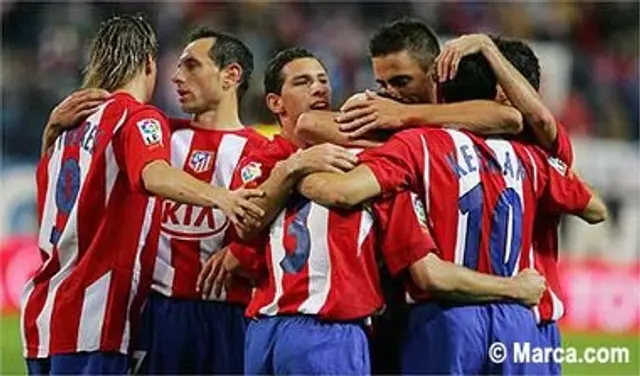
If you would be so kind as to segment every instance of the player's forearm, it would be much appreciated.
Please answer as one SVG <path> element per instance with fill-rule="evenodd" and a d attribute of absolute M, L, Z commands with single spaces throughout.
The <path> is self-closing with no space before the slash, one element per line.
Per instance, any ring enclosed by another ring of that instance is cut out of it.
<path fill-rule="evenodd" d="M 167 198 L 177 202 L 205 207 L 213 207 L 217 206 L 216 195 L 220 194 L 221 188 L 217 188 L 198 180 L 182 171 L 171 166 L 165 161 L 158 160 L 151 162 L 145 166 L 142 172 L 142 178 L 145 189 L 151 193 L 160 197 Z"/>
<path fill-rule="evenodd" d="M 407 105 L 406 115 L 403 123 L 409 126 L 413 126 L 433 124 L 442 124 L 459 129 L 465 129 L 482 135 L 503 134 L 515 134 L 521 132 L 523 125 L 522 115 L 517 109 L 497 103 L 493 101 L 476 100 L 464 102 L 436 105 L 432 104 L 416 105 Z"/>
<path fill-rule="evenodd" d="M 303 178 L 298 185 L 298 191 L 307 198 L 319 204 L 327 207 L 350 208 L 360 204 L 368 199 L 376 197 L 382 193 L 381 188 L 376 178 L 366 166 L 360 165 L 350 172 L 345 174 L 329 173 L 318 173 L 309 175 Z"/>
<path fill-rule="evenodd" d="M 249 240 L 258 234 L 270 224 L 285 205 L 287 200 L 299 179 L 303 176 L 300 167 L 297 162 L 294 155 L 288 159 L 277 164 L 266 181 L 257 188 L 264 192 L 264 196 L 257 198 L 251 198 L 250 201 L 259 206 L 265 211 L 265 215 L 260 219 L 249 225 L 244 229 L 237 229 L 241 239 L 245 240 Z"/>
<path fill-rule="evenodd" d="M 608 215 L 608 211 L 606 205 L 595 189 L 585 183 L 585 185 L 591 194 L 591 197 L 586 207 L 583 212 L 579 215 L 583 220 L 590 224 L 595 224 L 600 223 L 606 220 Z"/>
<path fill-rule="evenodd" d="M 298 118 L 296 128 L 296 136 L 300 139 L 304 140 L 308 145 L 314 145 L 326 142 L 341 145 L 348 145 L 349 141 L 347 135 L 340 132 L 339 125 L 334 121 L 338 113 L 325 111 L 309 111 L 304 113 Z"/>
<path fill-rule="evenodd" d="M 536 137 L 543 147 L 547 148 L 551 148 L 557 135 L 555 119 L 548 108 L 544 104 L 539 94 L 514 66 L 507 60 L 493 43 L 486 43 L 482 49 L 483 55 L 487 58 L 496 75 L 499 84 L 502 88 L 510 102 L 523 114 L 527 122 L 532 128 Z"/>
<path fill-rule="evenodd" d="M 308 145 L 315 145 L 327 142 L 330 143 L 347 147 L 368 148 L 379 146 L 384 138 L 380 135 L 374 134 L 370 137 L 354 140 L 350 139 L 346 133 L 340 131 L 339 124 L 334 120 L 338 113 L 325 111 L 309 111 L 302 114 L 298 119 L 295 132 L 298 139 L 303 140 Z"/>
<path fill-rule="evenodd" d="M 442 260 L 436 254 L 429 254 L 426 258 L 412 265 L 410 272 L 413 280 L 422 289 L 444 299 L 471 303 L 476 302 L 510 300 L 517 299 L 516 285 L 512 279 L 494 276 L 477 272 L 467 268 Z"/>

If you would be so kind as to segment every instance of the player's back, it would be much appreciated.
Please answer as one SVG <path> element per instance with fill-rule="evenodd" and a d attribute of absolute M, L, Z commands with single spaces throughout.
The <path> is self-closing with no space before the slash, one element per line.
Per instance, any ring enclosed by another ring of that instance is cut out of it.
<path fill-rule="evenodd" d="M 258 279 L 254 295 L 247 309 L 247 315 L 251 317 L 300 314 L 313 315 L 332 320 L 348 320 L 366 317 L 382 306 L 383 302 L 379 285 L 374 248 L 375 236 L 372 212 L 363 209 L 349 210 L 329 209 L 308 200 L 297 193 L 288 198 L 287 204 L 260 239 L 252 242 L 265 257 L 267 272 L 265 277 Z M 286 139 L 276 136 L 269 146 L 250 155 L 242 161 L 236 173 L 242 179 L 239 183 L 254 187 L 265 181 L 277 163 L 296 153 L 298 148 Z"/>
<path fill-rule="evenodd" d="M 26 357 L 34 358 L 64 353 L 94 350 L 128 352 L 131 327 L 130 318 L 139 313 L 143 295 L 149 285 L 159 225 L 159 203 L 154 199 L 149 200 L 140 181 L 132 181 L 126 171 L 137 166 L 140 170 L 145 161 L 124 159 L 124 150 L 134 144 L 152 148 L 163 148 L 160 112 L 155 108 L 141 104 L 127 94 L 120 93 L 113 96 L 79 127 L 65 132 L 57 139 L 52 151 L 41 159 L 37 172 L 39 221 L 39 243 L 43 264 L 25 288 L 22 319 Z M 136 128 L 135 133 L 124 133 L 123 128 L 131 129 Z"/>
<path fill-rule="evenodd" d="M 523 158 L 524 147 L 502 139 L 483 139 L 466 132 L 436 129 L 425 133 L 423 137 L 430 158 L 425 163 L 426 202 L 433 224 L 434 235 L 445 259 L 481 272 L 503 276 L 512 276 L 517 269 L 517 261 L 521 256 L 521 251 L 529 248 L 532 222 L 536 207 L 531 162 Z"/>
<path fill-rule="evenodd" d="M 234 239 L 233 227 L 229 225 L 228 218 L 218 209 L 206 208 L 164 200 L 158 253 L 154 273 L 153 290 L 165 296 L 183 299 L 200 299 L 201 295 L 196 290 L 197 278 L 204 264 L 213 253 L 220 250 Z M 230 188 L 234 171 L 241 159 L 250 152 L 266 145 L 268 140 L 250 128 L 232 131 L 206 129 L 193 126 L 190 121 L 172 121 L 171 145 L 172 149 L 171 164 L 175 167 L 180 168 L 198 179 L 219 187 Z M 228 286 L 223 288 L 221 296 L 208 296 L 203 299 L 247 304 L 251 296 L 251 286 L 248 280 L 236 277 Z"/>

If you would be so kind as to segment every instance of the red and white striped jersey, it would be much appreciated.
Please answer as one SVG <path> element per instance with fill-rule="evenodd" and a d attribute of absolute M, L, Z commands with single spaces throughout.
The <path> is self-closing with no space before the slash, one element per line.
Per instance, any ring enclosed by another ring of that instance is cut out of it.
<path fill-rule="evenodd" d="M 157 244 L 160 216 L 160 202 L 150 198 L 142 185 L 141 174 L 145 165 L 154 160 L 169 160 L 169 132 L 166 118 L 155 108 L 138 102 L 128 94 L 119 93 L 114 95 L 78 128 L 64 132 L 56 141 L 52 152 L 42 157 L 37 170 L 37 181 L 39 224 L 39 246 L 43 263 L 25 287 L 21 318 L 23 340 L 26 358 L 39 358 L 57 354 L 91 351 L 116 351 L 126 355 L 142 304 L 150 287 Z"/>
<path fill-rule="evenodd" d="M 499 139 L 483 139 L 470 133 L 453 130 L 420 128 L 399 133 L 384 145 L 373 150 L 361 159 L 375 174 L 385 194 L 405 189 L 421 193 L 431 222 L 432 233 L 441 258 L 480 272 L 502 276 L 513 276 L 523 267 L 531 267 L 535 265 L 532 243 L 533 222 L 538 208 L 550 213 L 579 212 L 585 208 L 590 198 L 588 190 L 567 168 L 560 160 L 548 157 L 537 146 Z M 429 295 L 414 288 L 410 292 L 413 298 L 425 299 Z"/>
<path fill-rule="evenodd" d="M 547 290 L 543 295 L 538 306 L 533 307 L 534 314 L 538 322 L 559 320 L 565 313 L 564 304 L 562 300 L 563 294 L 557 269 L 558 253 L 558 231 L 561 215 L 542 210 L 537 213 L 534 223 L 533 236 L 533 245 L 536 268 L 545 277 L 547 284 Z M 573 154 L 571 142 L 566 130 L 562 125 L 557 123 L 557 138 L 550 153 L 569 166 L 573 166 Z"/>
<path fill-rule="evenodd" d="M 391 273 L 397 273 L 426 256 L 435 247 L 424 225 L 420 221 L 420 211 L 414 204 L 419 202 L 407 193 L 373 204 L 369 209 L 344 210 L 330 209 L 312 202 L 296 194 L 290 197 L 285 209 L 279 214 L 261 239 L 262 249 L 230 248 L 241 264 L 251 270 L 256 263 L 254 258 L 259 257 L 266 262 L 266 277 L 258 279 L 253 297 L 247 309 L 247 316 L 251 317 L 296 314 L 316 315 L 325 320 L 350 320 L 369 316 L 382 306 L 383 302 L 376 260 L 376 250 L 381 249 Z M 276 163 L 296 152 L 297 148 L 288 141 L 277 136 L 267 149 L 252 154 L 241 162 L 238 172 L 242 182 L 254 187 L 266 180 Z"/>
<path fill-rule="evenodd" d="M 251 284 L 247 279 L 235 278 L 229 287 L 229 291 L 223 289 L 222 295 L 204 297 L 196 291 L 196 282 L 203 265 L 213 253 L 222 249 L 235 237 L 233 228 L 221 210 L 177 203 L 170 200 L 164 200 L 158 253 L 155 266 L 152 289 L 166 296 L 184 299 L 204 299 L 247 304 L 251 296 Z M 269 141 L 251 128 L 234 131 L 211 130 L 172 122 L 173 132 L 171 136 L 171 164 L 199 179 L 219 187 L 229 188 L 237 164 L 248 152 L 265 146 Z"/>

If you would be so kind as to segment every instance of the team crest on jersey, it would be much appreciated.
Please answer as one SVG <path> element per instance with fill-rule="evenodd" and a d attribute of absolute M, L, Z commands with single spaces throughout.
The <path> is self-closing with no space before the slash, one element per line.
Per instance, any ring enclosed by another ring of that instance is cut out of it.
<path fill-rule="evenodd" d="M 567 166 L 564 162 L 557 158 L 551 157 L 549 157 L 548 160 L 549 165 L 559 172 L 561 175 L 565 176 L 567 172 Z"/>
<path fill-rule="evenodd" d="M 414 211 L 418 219 L 420 224 L 423 228 L 427 228 L 428 226 L 426 211 L 422 202 L 418 196 L 417 194 L 411 193 L 411 195 Z"/>
<path fill-rule="evenodd" d="M 162 145 L 162 129 L 160 124 L 158 120 L 151 118 L 147 118 L 137 122 L 139 130 L 144 142 L 146 146 Z"/>
<path fill-rule="evenodd" d="M 189 160 L 189 165 L 192 170 L 196 173 L 201 173 L 209 170 L 213 167 L 214 154 L 213 152 L 196 150 L 193 151 Z"/>
<path fill-rule="evenodd" d="M 241 170 L 241 176 L 243 183 L 247 183 L 252 181 L 258 178 L 262 175 L 261 167 L 261 163 L 252 162 L 247 165 Z"/>

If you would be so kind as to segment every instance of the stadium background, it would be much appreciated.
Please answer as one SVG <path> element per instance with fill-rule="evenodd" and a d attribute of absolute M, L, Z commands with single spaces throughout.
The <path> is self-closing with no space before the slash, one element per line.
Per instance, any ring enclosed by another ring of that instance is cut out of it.
<path fill-rule="evenodd" d="M 569 310 L 563 322 L 565 346 L 628 346 L 632 355 L 630 365 L 566 365 L 565 372 L 579 374 L 640 374 L 640 270 L 639 203 L 640 183 L 638 63 L 638 2 L 605 4 L 540 1 L 528 3 L 428 3 L 416 0 L 392 3 L 284 3 L 256 0 L 229 3 L 81 3 L 77 2 L 27 3 L 3 0 L 0 4 L 2 15 L 2 150 L 0 210 L 0 295 L 2 354 L 0 369 L 1 374 L 24 374 L 17 315 L 22 283 L 39 263 L 34 235 L 36 230 L 34 168 L 38 155 L 42 127 L 51 108 L 79 85 L 89 39 L 103 19 L 120 12 L 144 12 L 155 26 L 161 46 L 159 60 L 160 74 L 154 102 L 172 116 L 181 116 L 170 78 L 189 30 L 202 24 L 237 34 L 254 52 L 256 67 L 251 86 L 242 106 L 242 120 L 247 124 L 255 124 L 268 135 L 278 131 L 262 101 L 262 72 L 273 51 L 293 45 L 304 45 L 319 55 L 329 68 L 334 96 L 334 107 L 354 91 L 374 87 L 366 45 L 371 31 L 382 22 L 405 15 L 418 16 L 430 24 L 444 40 L 463 33 L 476 32 L 498 33 L 531 41 L 542 63 L 544 99 L 571 134 L 576 154 L 576 169 L 603 194 L 610 207 L 610 221 L 592 228 L 570 218 L 562 222 L 561 267 Z"/>

